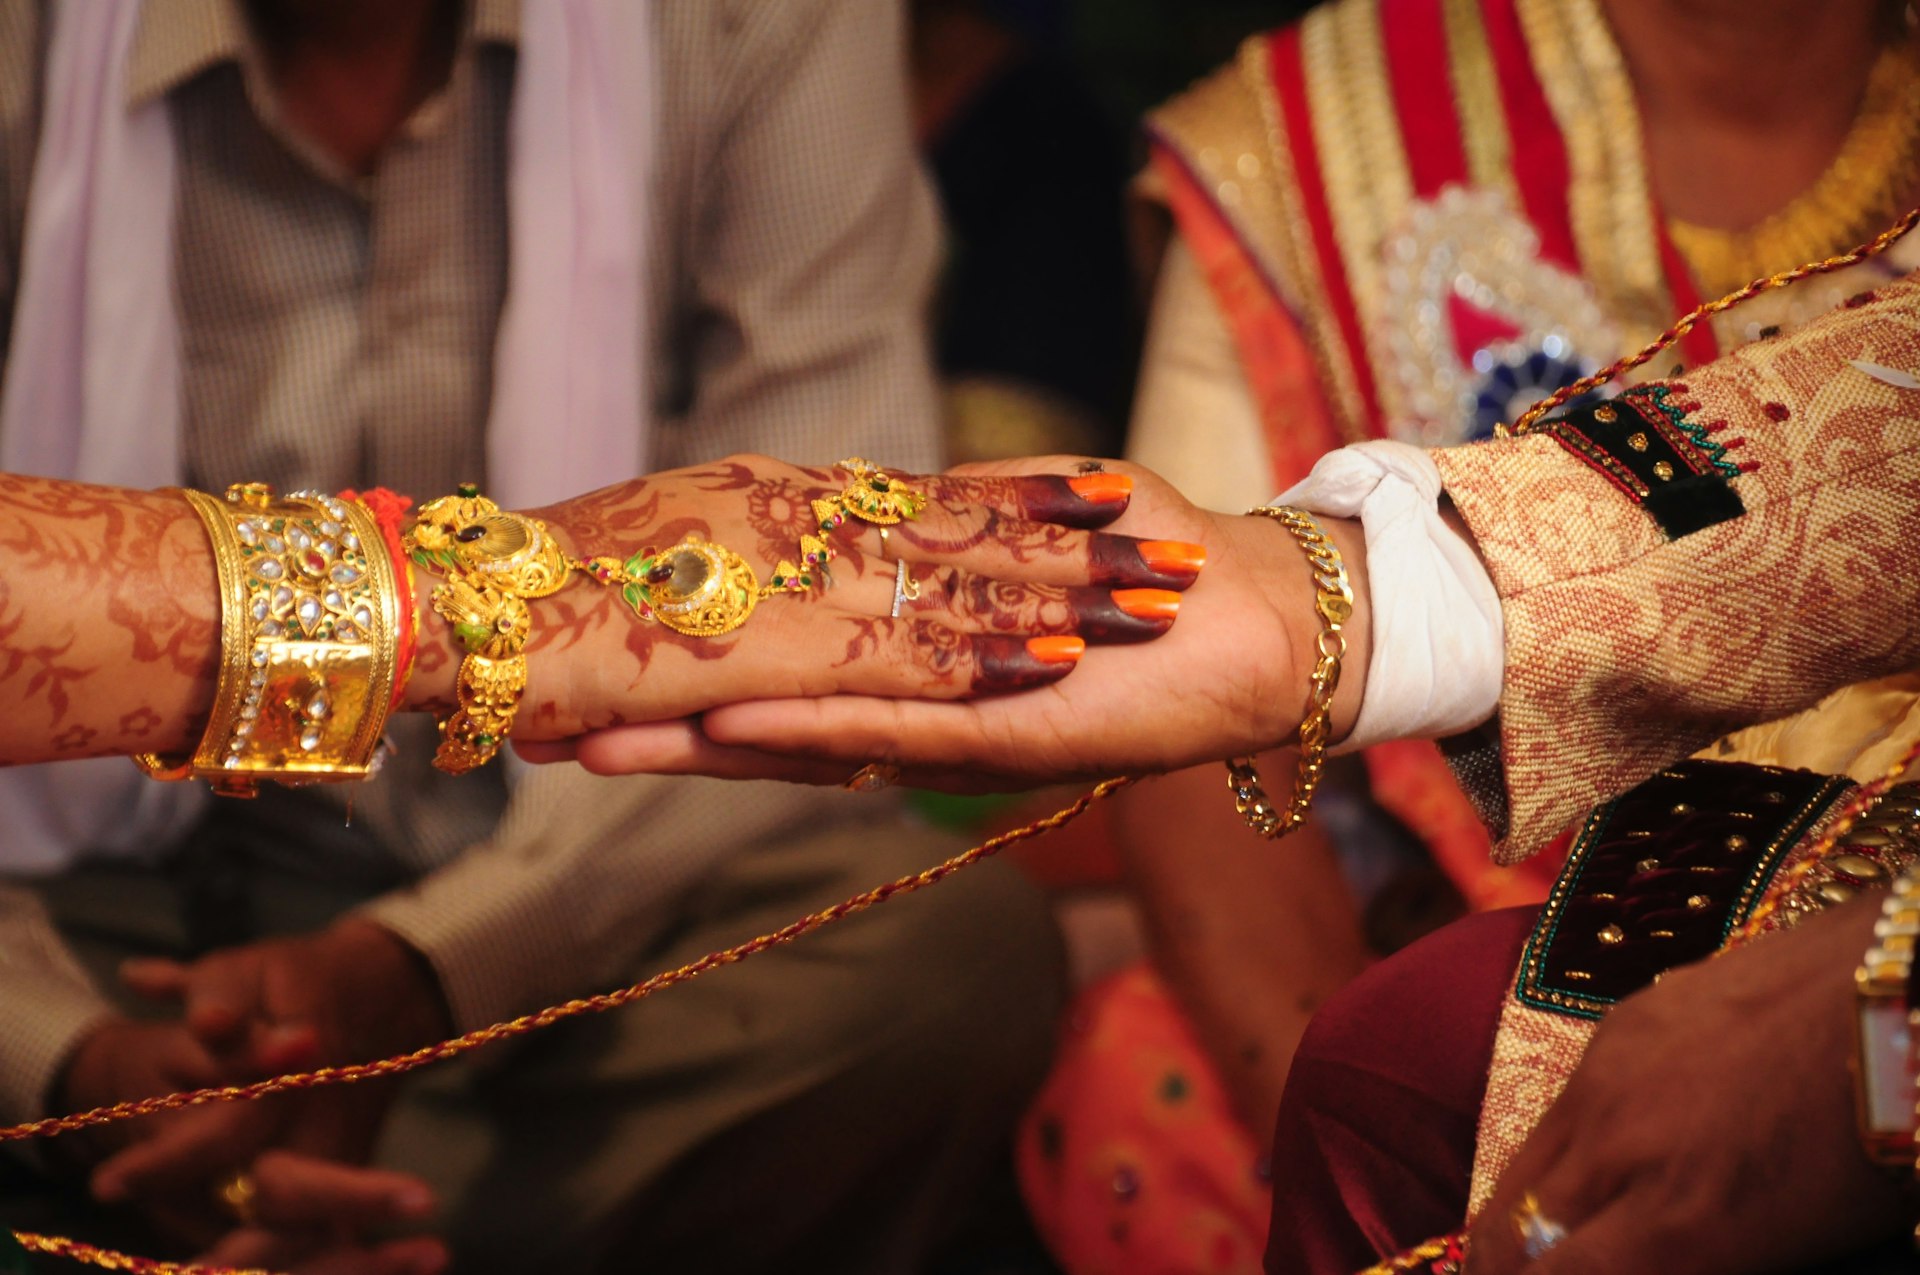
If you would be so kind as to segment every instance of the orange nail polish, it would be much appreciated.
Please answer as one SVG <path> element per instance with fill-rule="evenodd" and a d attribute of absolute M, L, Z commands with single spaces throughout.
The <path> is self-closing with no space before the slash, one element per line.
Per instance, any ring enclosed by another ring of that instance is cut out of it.
<path fill-rule="evenodd" d="M 1130 476 L 1114 473 L 1094 473 L 1067 479 L 1067 486 L 1083 500 L 1093 504 L 1107 504 L 1124 502 L 1130 498 L 1134 485 Z"/>
<path fill-rule="evenodd" d="M 1169 590 L 1144 588 L 1114 590 L 1111 594 L 1114 603 L 1126 614 L 1136 619 L 1163 621 L 1171 621 L 1176 618 L 1180 605 L 1180 594 Z"/>
<path fill-rule="evenodd" d="M 1188 575 L 1197 575 L 1207 562 L 1205 546 L 1184 542 L 1162 541 L 1143 541 L 1137 547 L 1142 560 L 1155 572 Z"/>
<path fill-rule="evenodd" d="M 1052 664 L 1077 662 L 1084 652 L 1086 644 L 1082 638 L 1071 636 L 1046 636 L 1029 639 L 1026 643 L 1026 649 L 1031 656 L 1042 663 Z"/>

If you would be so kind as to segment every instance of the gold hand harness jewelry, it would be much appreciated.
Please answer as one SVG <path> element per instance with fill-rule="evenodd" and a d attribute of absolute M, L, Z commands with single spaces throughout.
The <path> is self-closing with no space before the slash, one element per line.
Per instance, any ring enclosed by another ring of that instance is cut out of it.
<path fill-rule="evenodd" d="M 559 592 L 577 571 L 601 585 L 622 585 L 622 598 L 638 617 L 696 636 L 716 636 L 743 625 L 761 594 L 750 567 L 735 554 L 692 536 L 664 554 L 640 554 L 624 563 L 608 556 L 582 561 L 566 555 L 542 521 L 500 509 L 471 485 L 462 485 L 455 494 L 423 505 L 405 535 L 405 545 L 414 562 L 447 576 L 432 594 L 433 608 L 450 624 L 465 653 L 457 679 L 458 709 L 443 723 L 434 765 L 447 773 L 463 774 L 490 761 L 510 734 L 527 682 L 526 644 L 532 632 L 529 601 Z"/>
<path fill-rule="evenodd" d="M 804 591 L 828 580 L 827 566 L 837 553 L 827 538 L 851 517 L 880 527 L 884 530 L 905 520 L 916 520 L 927 506 L 927 496 L 860 457 L 844 459 L 836 467 L 852 474 L 852 481 L 836 496 L 811 501 L 811 508 L 817 522 L 817 532 L 801 536 L 798 562 L 782 559 L 776 566 L 770 586 L 781 591 Z"/>
<path fill-rule="evenodd" d="M 801 542 L 803 569 L 783 559 L 769 584 L 761 585 L 751 565 L 735 551 L 692 532 L 665 549 L 647 548 L 623 560 L 609 555 L 577 560 L 564 552 L 542 521 L 502 509 L 466 483 L 453 494 L 421 507 L 404 537 L 412 560 L 447 577 L 433 592 L 433 607 L 451 626 L 465 653 L 457 680 L 458 709 L 444 724 L 434 764 L 447 773 L 463 774 L 490 761 L 510 734 L 527 681 L 525 646 L 531 634 L 530 601 L 563 589 L 576 572 L 605 587 L 618 587 L 621 600 L 636 617 L 693 637 L 718 637 L 742 627 L 765 597 L 812 591 L 834 554 L 823 538 L 808 535 Z M 862 461 L 849 460 L 854 480 L 840 495 L 812 503 L 823 537 L 851 516 L 879 524 L 918 516 L 926 497 Z"/>

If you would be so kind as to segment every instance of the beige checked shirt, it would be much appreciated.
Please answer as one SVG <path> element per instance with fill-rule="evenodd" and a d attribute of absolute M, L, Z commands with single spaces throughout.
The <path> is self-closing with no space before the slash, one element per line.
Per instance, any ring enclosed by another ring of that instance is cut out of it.
<path fill-rule="evenodd" d="M 325 490 L 379 483 L 425 498 L 480 475 L 494 337 L 506 284 L 506 138 L 519 0 L 472 0 L 449 85 L 416 113 L 367 179 L 343 172 L 283 126 L 239 0 L 147 0 L 130 65 L 129 104 L 166 95 L 179 153 L 174 272 L 184 345 L 184 451 L 191 482 L 212 489 L 243 478 Z M 910 146 L 897 0 L 654 0 L 660 131 L 648 241 L 652 469 L 751 449 L 814 462 L 860 453 L 919 468 L 938 462 L 936 418 L 921 324 L 937 250 L 937 216 Z M 450 781 L 427 767 L 431 723 L 420 719 L 389 772 L 354 793 L 355 820 L 377 832 L 385 864 L 338 863 L 339 875 L 400 869 L 415 883 L 365 908 L 432 961 L 459 1027 L 473 1027 L 609 983 L 671 922 L 675 898 L 719 859 L 805 823 L 846 817 L 847 801 L 780 785 L 727 786 L 701 780 L 595 780 L 567 766 L 529 772 Z M 0 897 L 0 1121 L 40 1115 L 48 1083 L 81 1034 L 106 1010 L 27 894 Z M 34 150 L 50 0 L 0 0 L 0 324 L 10 324 Z"/>

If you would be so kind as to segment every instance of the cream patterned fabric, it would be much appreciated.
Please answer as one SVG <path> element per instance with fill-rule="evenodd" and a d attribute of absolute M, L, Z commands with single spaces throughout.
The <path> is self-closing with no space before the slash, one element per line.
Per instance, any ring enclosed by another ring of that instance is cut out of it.
<path fill-rule="evenodd" d="M 1507 661 L 1500 720 L 1511 828 L 1496 855 L 1507 863 L 1534 852 L 1588 808 L 1739 727 L 1799 713 L 1840 687 L 1920 667 L 1920 626 L 1913 621 L 1920 574 L 1920 392 L 1896 388 L 1849 366 L 1862 359 L 1900 369 L 1920 369 L 1920 276 L 1908 276 L 1786 338 L 1757 342 L 1685 378 L 1699 413 L 1747 470 L 1733 482 L 1746 514 L 1670 543 L 1650 515 L 1548 436 L 1534 436 L 1435 452 L 1446 487 L 1474 534 L 1502 599 L 1507 629 Z"/>

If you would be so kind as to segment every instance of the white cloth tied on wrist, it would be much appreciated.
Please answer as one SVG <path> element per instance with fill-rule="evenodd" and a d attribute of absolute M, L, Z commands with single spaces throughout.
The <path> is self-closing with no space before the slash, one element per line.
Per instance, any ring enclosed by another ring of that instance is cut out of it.
<path fill-rule="evenodd" d="M 1423 448 L 1391 440 L 1355 444 L 1323 456 L 1308 477 L 1280 496 L 1277 502 L 1331 517 L 1359 518 L 1366 538 L 1372 645 L 1365 693 L 1354 730 L 1331 751 L 1350 752 L 1395 738 L 1443 738 L 1476 727 L 1492 717 L 1498 706 L 1504 671 L 1504 625 L 1499 599 L 1487 571 L 1468 542 L 1442 520 L 1437 504 L 1443 488 L 1437 468 Z"/>

